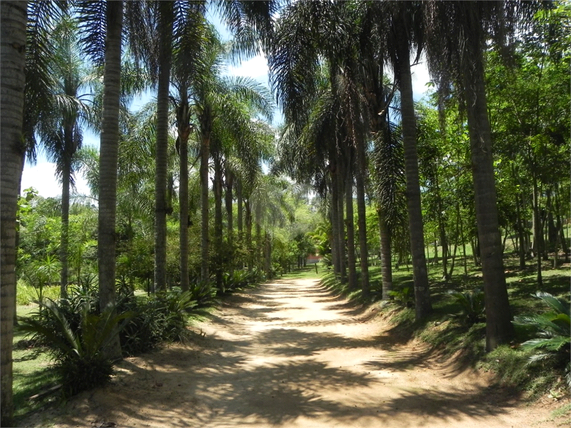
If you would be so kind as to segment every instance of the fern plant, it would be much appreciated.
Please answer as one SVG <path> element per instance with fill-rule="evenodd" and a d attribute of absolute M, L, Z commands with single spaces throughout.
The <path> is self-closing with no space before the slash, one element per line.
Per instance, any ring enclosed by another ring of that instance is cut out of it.
<path fill-rule="evenodd" d="M 113 308 L 109 308 L 100 314 L 89 313 L 89 305 L 82 306 L 80 324 L 78 329 L 72 328 L 63 310 L 58 303 L 52 300 L 45 300 L 45 307 L 42 317 L 36 316 L 21 318 L 18 327 L 20 331 L 47 346 L 50 353 L 55 362 L 55 366 L 62 383 L 62 392 L 65 397 L 70 396 L 87 389 L 102 385 L 109 380 L 113 370 L 113 363 L 105 354 L 105 349 L 124 326 L 130 317 L 130 313 L 115 314 Z"/>
<path fill-rule="evenodd" d="M 539 291 L 533 296 L 542 300 L 551 310 L 542 314 L 516 316 L 513 322 L 516 326 L 522 326 L 533 330 L 535 337 L 522 343 L 522 348 L 531 350 L 536 352 L 530 359 L 530 363 L 535 363 L 540 361 L 551 360 L 558 362 L 566 363 L 566 381 L 571 388 L 571 364 L 570 360 L 571 340 L 571 323 L 569 303 L 563 299 L 557 298 L 548 293 Z"/>

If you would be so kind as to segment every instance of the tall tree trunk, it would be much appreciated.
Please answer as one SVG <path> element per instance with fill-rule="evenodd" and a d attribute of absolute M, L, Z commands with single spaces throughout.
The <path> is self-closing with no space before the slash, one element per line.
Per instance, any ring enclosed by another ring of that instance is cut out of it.
<path fill-rule="evenodd" d="M 339 233 L 338 210 L 338 206 L 339 190 L 337 180 L 338 169 L 334 162 L 333 158 L 330 163 L 329 169 L 331 184 L 330 216 L 332 229 L 331 240 L 331 258 L 335 275 L 340 277 L 341 270 L 339 243 Z"/>
<path fill-rule="evenodd" d="M 381 254 L 382 284 L 382 299 L 385 300 L 389 299 L 389 295 L 393 288 L 392 273 L 392 260 L 391 237 L 391 233 L 390 228 L 385 220 L 385 219 L 381 210 L 379 210 L 379 224 L 380 232 Z"/>
<path fill-rule="evenodd" d="M 209 201 L 209 180 L 208 175 L 209 171 L 210 143 L 210 131 L 209 122 L 202 126 L 203 133 L 201 141 L 201 151 L 200 155 L 201 159 L 200 171 L 201 193 L 201 276 L 201 280 L 206 283 L 209 282 Z"/>
<path fill-rule="evenodd" d="M 514 334 L 506 285 L 498 220 L 491 137 L 485 90 L 483 56 L 480 42 L 483 36 L 480 22 L 477 22 L 477 15 L 472 15 L 472 31 L 468 33 L 467 60 L 464 72 L 464 80 L 471 152 L 472 167 L 475 195 L 475 207 L 485 295 L 486 319 L 486 348 L 489 352 L 502 344 L 508 343 Z M 471 7 L 479 7 L 475 3 Z"/>
<path fill-rule="evenodd" d="M 99 302 L 101 311 L 114 307 L 116 300 L 115 280 L 116 264 L 116 230 L 117 171 L 119 138 L 119 123 L 122 31 L 123 5 L 122 1 L 107 2 L 107 31 L 105 49 L 104 84 L 102 129 L 100 145 L 99 184 L 98 250 L 99 284 Z M 112 358 L 121 358 L 121 352 L 118 335 L 116 339 L 106 352 Z"/>
<path fill-rule="evenodd" d="M 537 273 L 537 284 L 539 289 L 543 289 L 542 274 L 542 258 L 543 246 L 542 231 L 541 218 L 539 206 L 539 198 L 538 181 L 534 173 L 533 182 L 533 217 L 532 221 L 533 225 L 533 234 L 534 238 L 533 247 L 536 259 Z"/>
<path fill-rule="evenodd" d="M 228 265 L 229 273 L 233 274 L 234 264 L 233 262 L 235 253 L 234 243 L 233 216 L 233 189 L 234 177 L 232 173 L 229 169 L 226 169 L 225 196 L 225 205 L 227 216 L 227 241 L 231 259 L 230 263 Z"/>
<path fill-rule="evenodd" d="M 343 192 L 345 183 L 344 182 L 344 167 L 342 162 L 338 159 L 337 161 L 338 171 L 336 178 L 338 191 L 337 206 L 338 213 L 337 214 L 337 221 L 338 225 L 337 230 L 338 259 L 341 283 L 346 283 L 348 279 L 347 276 L 347 250 L 345 244 L 344 201 Z M 336 155 L 338 158 L 338 153 Z"/>
<path fill-rule="evenodd" d="M 222 184 L 223 179 L 222 174 L 222 161 L 219 154 L 214 155 L 214 174 L 213 185 L 215 204 L 214 227 L 214 242 L 216 258 L 215 270 L 216 280 L 216 285 L 219 290 L 224 291 L 222 279 L 223 275 L 222 254 L 223 231 L 222 208 Z"/>
<path fill-rule="evenodd" d="M 346 203 L 346 216 L 347 246 L 348 270 L 348 286 L 350 290 L 357 290 L 357 282 L 356 263 L 354 230 L 353 199 L 353 186 L 352 184 L 353 180 L 350 167 L 348 167 L 346 173 L 345 191 Z"/>
<path fill-rule="evenodd" d="M 366 213 L 365 190 L 364 176 L 367 170 L 367 166 L 365 150 L 365 142 L 359 135 L 356 140 L 357 147 L 356 148 L 357 157 L 356 180 L 357 199 L 358 219 L 358 227 L 360 255 L 360 261 L 361 275 L 360 279 L 363 298 L 368 298 L 370 294 L 370 288 L 368 266 L 368 250 L 366 226 Z"/>
<path fill-rule="evenodd" d="M 179 187 L 179 234 L 180 256 L 180 286 L 183 291 L 189 291 L 188 246 L 189 208 L 188 188 L 189 184 L 188 157 L 188 141 L 191 130 L 189 122 L 189 108 L 187 96 L 187 88 L 181 91 L 181 102 L 177 116 L 180 164 L 179 179 L 180 180 Z"/>
<path fill-rule="evenodd" d="M 1 426 L 13 426 L 13 371 L 12 367 L 13 329 L 16 305 L 16 275 L 15 271 L 16 259 L 16 225 L 17 203 L 24 158 L 24 149 L 22 140 L 24 93 L 25 77 L 24 73 L 25 59 L 27 1 L 1 1 L 0 5 L 1 11 L 1 49 L 0 53 L 2 92 L 1 99 L 0 179 L 0 190 L 1 198 L 0 211 L 1 215 L 0 228 L 1 232 L 0 299 L 1 311 L 0 315 L 1 345 L 0 352 L 1 402 Z"/>
<path fill-rule="evenodd" d="M 417 320 L 425 318 L 432 310 L 426 262 L 420 192 L 417 147 L 416 122 L 413 97 L 408 36 L 404 27 L 402 27 L 399 36 L 398 46 L 400 66 L 399 75 L 399 87 L 401 94 L 401 107 L 403 134 L 405 162 L 406 186 L 411 252 L 412 257 L 415 298 L 415 312 Z"/>
<path fill-rule="evenodd" d="M 61 221 L 60 254 L 61 271 L 60 282 L 60 294 L 61 298 L 67 298 L 68 276 L 68 259 L 69 237 L 69 220 L 70 198 L 70 186 L 71 164 L 71 159 L 65 161 L 64 171 L 62 171 L 62 206 Z"/>
<path fill-rule="evenodd" d="M 245 217 L 245 225 L 246 229 L 245 236 L 245 243 L 247 254 L 247 262 L 248 270 L 253 270 L 253 254 L 252 231 L 252 216 L 250 200 L 249 198 L 244 201 Z"/>
<path fill-rule="evenodd" d="M 157 124 L 156 157 L 155 188 L 155 266 L 154 283 L 155 291 L 166 290 L 166 251 L 167 229 L 166 223 L 167 213 L 167 177 L 168 155 L 168 133 L 169 123 L 168 119 L 170 75 L 172 51 L 173 11 L 173 1 L 161 1 L 159 6 L 160 45 L 159 58 L 159 75 L 157 101 Z"/>

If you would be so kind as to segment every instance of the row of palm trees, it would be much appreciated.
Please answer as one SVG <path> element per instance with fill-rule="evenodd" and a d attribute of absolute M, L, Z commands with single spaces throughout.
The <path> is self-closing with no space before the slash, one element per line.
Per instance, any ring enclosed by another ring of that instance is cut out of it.
<path fill-rule="evenodd" d="M 61 172 L 64 183 L 64 199 L 69 200 L 66 180 L 72 177 L 74 152 L 81 146 L 80 109 L 77 105 L 80 82 L 62 80 L 62 97 L 53 97 L 53 68 L 46 62 L 58 40 L 50 35 L 62 17 L 74 15 L 79 21 L 79 38 L 85 52 L 96 68 L 102 69 L 102 95 L 98 118 L 101 137 L 97 183 L 99 212 L 98 231 L 99 298 L 101 310 L 114 306 L 115 298 L 117 176 L 122 98 L 128 86 L 123 72 L 124 40 L 137 61 L 144 66 L 158 88 L 157 96 L 155 208 L 155 289 L 166 288 L 165 260 L 166 254 L 167 176 L 166 172 L 171 84 L 177 87 L 179 98 L 175 99 L 181 156 L 181 180 L 188 172 L 185 146 L 190 131 L 197 130 L 201 141 L 201 185 L 203 189 L 203 222 L 208 225 L 208 164 L 213 148 L 218 154 L 218 165 L 224 161 L 229 169 L 231 156 L 224 144 L 230 136 L 243 152 L 249 138 L 260 139 L 260 129 L 249 122 L 253 112 L 270 117 L 272 109 L 269 99 L 248 81 L 233 81 L 220 79 L 218 62 L 222 47 L 214 48 L 212 29 L 204 22 L 205 3 L 180 1 L 166 2 L 143 1 L 137 2 L 105 1 L 47 2 L 2 2 L 2 28 L 8 30 L 2 37 L 2 227 L 2 426 L 12 425 L 12 393 L 11 345 L 15 303 L 15 209 L 25 152 L 34 152 L 36 134 L 53 147 L 53 153 L 62 161 Z M 220 8 L 224 16 L 232 20 L 234 30 L 245 34 L 243 21 L 249 15 L 264 14 L 263 8 L 238 2 L 221 2 Z M 209 238 L 207 226 L 203 239 L 203 279 L 208 280 Z M 54 108 L 61 99 L 69 101 L 75 97 L 77 108 L 66 111 Z M 48 112 L 60 113 L 60 123 L 48 127 Z M 79 66 L 69 55 L 67 65 L 72 76 Z M 197 124 L 190 123 L 190 104 L 197 110 Z M 227 124 L 233 121 L 242 125 L 233 133 L 228 133 Z M 184 227 L 188 222 L 187 215 L 181 223 L 182 247 L 187 248 L 184 242 Z M 259 161 L 262 150 L 252 150 L 251 162 Z M 110 356 L 121 354 L 118 341 L 110 350 Z M 66 293 L 67 278 L 62 273 L 62 294 Z M 184 267 L 184 253 L 181 258 L 182 277 L 189 278 Z M 71 55 L 72 36 L 64 40 L 71 45 L 65 54 Z M 220 189 L 221 177 L 217 172 L 215 188 Z M 62 253 L 65 249 L 66 233 L 62 233 Z M 221 229 L 221 219 L 217 216 L 217 234 Z M 60 129 L 62 135 L 50 134 L 53 129 Z M 182 191 L 183 210 L 188 201 Z"/>
<path fill-rule="evenodd" d="M 369 141 L 375 142 L 378 153 L 391 144 L 391 115 L 401 123 L 404 148 L 408 226 L 413 268 L 416 318 L 425 318 L 431 310 L 420 196 L 417 144 L 417 129 L 412 88 L 411 67 L 424 53 L 439 94 L 444 97 L 453 89 L 459 94 L 466 112 L 469 133 L 476 216 L 486 302 L 486 348 L 490 350 L 509 341 L 513 333 L 502 255 L 493 164 L 491 134 L 487 108 L 484 75 L 484 53 L 491 41 L 507 53 L 509 41 L 518 26 L 525 23 L 539 7 L 539 3 L 514 1 L 504 2 L 455 2 L 431 0 L 422 2 L 389 1 L 371 2 L 347 1 L 292 2 L 281 10 L 271 33 L 266 37 L 270 76 L 276 95 L 284 110 L 287 128 L 282 141 L 283 168 L 301 179 L 313 182 L 317 188 L 330 195 L 330 215 L 333 233 L 332 251 L 335 270 L 343 281 L 346 274 L 349 288 L 357 289 L 352 204 L 354 194 L 357 200 L 357 219 L 361 260 L 359 281 L 364 296 L 368 291 L 367 254 L 364 179 Z M 391 219 L 382 212 L 391 210 L 389 206 L 380 206 L 384 260 L 390 260 Z M 389 292 L 391 285 L 390 268 L 385 265 L 383 275 L 384 289 Z M 384 70 L 390 67 L 394 74 L 394 86 L 384 81 Z M 395 87 L 400 95 L 398 109 L 391 103 Z"/>
<path fill-rule="evenodd" d="M 300 180 L 313 182 L 320 193 L 330 195 L 334 270 L 354 288 L 360 286 L 364 295 L 369 293 L 365 209 L 366 168 L 369 142 L 374 141 L 378 153 L 385 153 L 395 137 L 390 119 L 400 119 L 404 144 L 406 192 L 417 318 L 424 318 L 431 310 L 423 237 L 411 68 L 422 52 L 426 52 L 431 72 L 443 95 L 452 86 L 460 91 L 467 111 L 476 197 L 475 201 L 486 299 L 488 350 L 508 341 L 512 334 L 501 250 L 483 72 L 483 54 L 487 41 L 504 39 L 535 4 L 515 0 L 507 2 L 312 1 L 308 2 L 254 1 L 219 1 L 218 7 L 237 39 L 237 54 L 250 54 L 263 48 L 268 58 L 272 85 L 286 118 L 280 167 Z M 209 205 L 209 160 L 214 164 L 215 221 L 214 238 L 217 247 L 222 239 L 222 193 L 225 186 L 228 217 L 227 239 L 232 240 L 231 214 L 234 189 L 247 196 L 245 201 L 246 223 L 259 213 L 252 205 L 254 177 L 264 153 L 261 135 L 268 135 L 248 121 L 252 113 L 269 117 L 272 107 L 266 95 L 246 82 L 223 80 L 217 73 L 220 49 L 204 19 L 206 3 L 181 1 L 82 1 L 71 2 L 75 16 L 80 17 L 79 38 L 92 63 L 102 69 L 103 92 L 99 117 L 101 136 L 98 183 L 99 205 L 98 251 L 100 306 L 102 310 L 115 303 L 115 285 L 117 178 L 122 100 L 128 86 L 123 62 L 125 42 L 136 61 L 144 65 L 157 89 L 155 204 L 155 290 L 166 288 L 167 156 L 170 102 L 174 103 L 180 156 L 180 183 L 181 287 L 188 287 L 186 231 L 187 217 L 188 136 L 195 131 L 200 141 L 201 224 L 208 225 Z M 50 78 L 44 63 L 50 46 L 46 31 L 70 8 L 69 2 L 6 1 L 2 4 L 2 285 L 2 425 L 11 425 L 11 355 L 15 286 L 16 204 L 25 151 L 33 152 L 34 135 L 44 111 L 57 111 L 48 97 Z M 76 131 L 80 117 L 68 116 L 64 134 L 53 141 L 70 150 L 79 147 L 80 136 Z M 384 255 L 389 251 L 393 220 L 389 204 L 380 207 Z M 202 227 L 202 280 L 209 280 L 210 241 L 208 227 Z M 361 266 L 357 276 L 352 212 L 354 193 L 357 199 L 357 220 Z M 394 71 L 395 85 L 387 84 L 383 76 L 390 65 Z M 383 273 L 384 289 L 390 290 L 390 269 L 385 264 Z M 400 94 L 400 108 L 393 106 L 395 88 Z M 236 162 L 237 154 L 246 155 L 247 162 Z M 118 342 L 111 354 L 119 354 Z"/>

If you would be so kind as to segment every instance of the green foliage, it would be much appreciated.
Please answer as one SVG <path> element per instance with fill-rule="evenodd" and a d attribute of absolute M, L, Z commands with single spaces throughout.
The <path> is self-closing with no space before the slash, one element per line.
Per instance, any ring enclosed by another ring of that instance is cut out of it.
<path fill-rule="evenodd" d="M 248 272 L 244 270 L 236 270 L 230 273 L 226 271 L 223 275 L 223 285 L 225 292 L 229 292 L 237 290 L 242 289 L 248 286 L 249 282 L 248 283 L 249 276 Z"/>
<path fill-rule="evenodd" d="M 129 322 L 121 332 L 122 349 L 125 354 L 132 355 L 148 351 L 157 347 L 160 343 L 165 341 L 170 342 L 184 340 L 190 310 L 197 306 L 197 302 L 193 299 L 193 295 L 190 291 L 182 292 L 179 288 L 173 290 L 159 293 L 149 297 L 143 297 L 127 296 L 123 298 L 119 306 L 122 311 L 128 311 L 133 314 Z"/>
<path fill-rule="evenodd" d="M 571 387 L 571 365 L 570 361 L 571 338 L 571 324 L 569 303 L 562 299 L 557 298 L 548 293 L 539 291 L 534 295 L 543 301 L 550 309 L 548 313 L 529 315 L 516 316 L 513 323 L 517 326 L 530 328 L 535 337 L 526 341 L 521 345 L 523 349 L 535 351 L 529 360 L 531 364 L 547 360 L 554 360 L 563 364 L 566 363 L 566 376 L 567 382 Z"/>
<path fill-rule="evenodd" d="M 65 397 L 70 396 L 87 389 L 102 385 L 108 381 L 112 373 L 112 362 L 105 354 L 105 349 L 117 335 L 130 316 L 127 312 L 116 316 L 114 308 L 109 308 L 100 314 L 89 313 L 89 305 L 85 304 L 81 308 L 79 329 L 74 329 L 66 317 L 68 303 L 58 303 L 52 300 L 46 300 L 45 305 L 46 310 L 42 314 L 38 313 L 34 316 L 20 319 L 18 330 L 38 340 L 48 348 L 56 364 L 56 368 L 62 383 L 62 392 Z"/>
<path fill-rule="evenodd" d="M 413 288 L 410 286 L 404 286 L 400 288 L 390 291 L 389 295 L 392 300 L 399 305 L 411 308 L 414 304 L 414 297 Z"/>
<path fill-rule="evenodd" d="M 17 294 L 16 292 L 17 305 L 29 305 L 34 303 L 38 303 L 40 297 L 39 288 L 33 286 L 27 283 L 27 281 L 20 279 L 17 284 Z M 60 295 L 60 286 L 47 286 L 43 287 L 42 293 L 44 298 L 57 299 Z"/>
<path fill-rule="evenodd" d="M 468 325 L 472 325 L 479 322 L 483 321 L 485 317 L 485 300 L 483 291 L 479 289 L 474 289 L 474 290 L 462 292 L 454 290 L 449 290 L 448 294 L 452 296 L 454 301 L 460 308 L 460 312 L 456 315 L 460 320 Z"/>

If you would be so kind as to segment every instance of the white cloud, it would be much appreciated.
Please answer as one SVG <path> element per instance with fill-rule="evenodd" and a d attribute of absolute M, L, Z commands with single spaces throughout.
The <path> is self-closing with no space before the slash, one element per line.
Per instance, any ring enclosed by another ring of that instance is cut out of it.
<path fill-rule="evenodd" d="M 260 54 L 248 60 L 242 61 L 239 66 L 228 66 L 228 74 L 230 75 L 244 77 L 250 77 L 254 79 L 258 79 L 263 78 L 267 79 L 268 71 L 269 71 L 266 57 Z"/>
<path fill-rule="evenodd" d="M 411 69 L 412 73 L 412 81 L 414 98 L 417 99 L 423 98 L 426 95 L 433 90 L 433 89 L 425 85 L 431 80 L 426 64 L 426 61 L 423 54 L 418 64 L 413 66 Z"/>
<path fill-rule="evenodd" d="M 56 167 L 55 163 L 40 160 L 36 165 L 31 165 L 26 162 L 23 172 L 21 183 L 21 188 L 22 194 L 25 189 L 32 187 L 36 189 L 41 196 L 46 197 L 53 197 L 57 198 L 61 197 L 61 185 L 58 181 L 55 174 Z M 71 191 L 72 194 L 90 195 L 90 191 L 86 181 L 79 172 L 75 177 L 76 189 Z"/>

